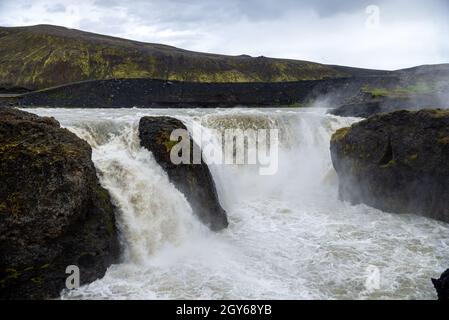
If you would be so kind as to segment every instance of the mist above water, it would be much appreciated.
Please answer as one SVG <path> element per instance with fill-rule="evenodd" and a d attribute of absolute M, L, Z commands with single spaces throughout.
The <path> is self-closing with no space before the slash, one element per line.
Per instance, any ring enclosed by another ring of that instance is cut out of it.
<path fill-rule="evenodd" d="M 65 299 L 254 299 L 268 298 L 277 299 L 399 299 L 436 298 L 429 278 L 439 275 L 448 266 L 449 225 L 419 216 L 389 214 L 362 205 L 352 206 L 337 199 L 337 179 L 331 163 L 329 148 L 330 135 L 337 129 L 351 124 L 356 119 L 333 117 L 321 109 L 289 110 L 262 109 L 258 110 L 240 109 L 217 110 L 191 109 L 164 109 L 154 110 L 132 109 L 96 110 L 88 109 L 32 109 L 39 115 L 55 116 L 63 125 L 90 143 L 93 148 L 93 157 L 102 185 L 108 189 L 118 209 L 117 217 L 124 250 L 123 262 L 110 267 L 104 278 L 74 291 L 62 293 Z M 140 148 L 137 133 L 137 124 L 142 115 L 167 115 L 181 119 L 190 129 L 195 122 L 211 132 L 228 128 L 276 128 L 280 130 L 279 171 L 274 176 L 261 176 L 254 165 L 211 165 L 211 171 L 217 187 L 221 203 L 227 211 L 230 222 L 229 228 L 219 233 L 211 232 L 199 222 L 185 198 L 169 181 L 167 176 L 149 152 Z M 368 274 L 373 267 L 380 271 L 380 287 L 373 289 L 366 286 Z"/>

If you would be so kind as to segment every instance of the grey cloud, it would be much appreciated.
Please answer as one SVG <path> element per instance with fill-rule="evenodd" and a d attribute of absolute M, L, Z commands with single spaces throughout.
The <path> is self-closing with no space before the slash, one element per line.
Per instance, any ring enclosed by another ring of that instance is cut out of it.
<path fill-rule="evenodd" d="M 46 7 L 47 12 L 52 13 L 59 13 L 64 12 L 66 11 L 66 7 L 63 4 L 59 3 L 57 4 L 51 5 Z"/>
<path fill-rule="evenodd" d="M 114 0 L 95 0 L 94 3 L 94 5 L 101 7 L 113 7 L 118 6 L 124 1 Z M 138 2 L 140 1 L 135 1 Z"/>

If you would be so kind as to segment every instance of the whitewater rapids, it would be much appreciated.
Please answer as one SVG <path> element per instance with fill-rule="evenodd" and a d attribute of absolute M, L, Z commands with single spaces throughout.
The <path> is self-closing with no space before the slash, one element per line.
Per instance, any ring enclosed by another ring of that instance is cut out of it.
<path fill-rule="evenodd" d="M 358 120 L 327 115 L 322 109 L 120 109 L 39 109 L 25 110 L 44 116 L 54 116 L 62 125 L 90 143 L 93 149 L 93 158 L 101 183 L 110 193 L 117 210 L 117 220 L 123 251 L 122 263 L 111 266 L 103 278 L 76 290 L 62 293 L 64 299 L 436 299 L 430 278 L 437 277 L 449 266 L 449 224 L 410 214 L 406 215 L 390 214 L 363 205 L 353 206 L 338 200 L 336 175 L 332 167 L 329 149 L 330 137 L 334 131 Z M 241 128 L 280 129 L 279 172 L 273 176 L 260 176 L 255 166 L 235 165 L 212 165 L 211 171 L 217 187 L 221 204 L 227 211 L 230 223 L 229 228 L 218 233 L 211 232 L 198 221 L 184 196 L 170 183 L 166 174 L 155 161 L 151 153 L 140 147 L 137 132 L 138 120 L 145 115 L 167 115 L 181 119 L 190 129 L 195 122 L 207 129 Z M 373 268 L 378 271 L 378 283 L 374 288 L 366 284 Z"/>

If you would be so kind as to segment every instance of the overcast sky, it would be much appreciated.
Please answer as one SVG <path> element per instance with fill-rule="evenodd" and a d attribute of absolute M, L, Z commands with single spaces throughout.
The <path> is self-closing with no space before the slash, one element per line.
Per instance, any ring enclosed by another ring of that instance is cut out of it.
<path fill-rule="evenodd" d="M 323 0 L 314 1 L 296 0 L 141 0 L 134 1 L 115 0 L 0 0 L 0 26 L 16 26 L 42 24 L 52 24 L 147 42 L 163 43 L 191 50 L 235 55 L 244 54 L 316 61 L 324 63 L 383 69 L 396 69 L 418 65 L 449 62 L 449 0 L 391 0 L 387 1 Z"/>

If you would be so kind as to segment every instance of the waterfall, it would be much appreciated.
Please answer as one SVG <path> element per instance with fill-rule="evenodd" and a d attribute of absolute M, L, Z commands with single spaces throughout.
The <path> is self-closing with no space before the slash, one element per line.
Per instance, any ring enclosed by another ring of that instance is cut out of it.
<path fill-rule="evenodd" d="M 358 120 L 332 116 L 319 109 L 207 109 L 116 109 L 112 110 L 74 109 L 33 109 L 34 114 L 56 117 L 62 125 L 87 141 L 93 147 L 93 159 L 101 183 L 110 193 L 117 210 L 116 214 L 124 251 L 123 261 L 110 267 L 103 278 L 77 290 L 63 293 L 63 299 L 271 299 L 345 299 L 388 298 L 433 299 L 435 294 L 429 279 L 440 274 L 448 265 L 447 252 L 449 245 L 449 228 L 447 224 L 419 216 L 390 214 L 363 205 L 353 206 L 338 200 L 336 175 L 332 167 L 329 149 L 330 138 L 333 132 Z M 137 132 L 138 120 L 145 115 L 153 116 L 164 115 L 180 118 L 190 129 L 196 124 L 212 135 L 227 128 L 279 129 L 279 171 L 273 176 L 261 176 L 253 165 L 210 165 L 222 206 L 227 210 L 230 226 L 219 233 L 211 232 L 199 222 L 185 198 L 169 181 L 167 175 L 155 161 L 151 153 L 140 147 Z M 367 271 L 379 270 L 380 287 L 373 291 L 366 287 Z"/>
<path fill-rule="evenodd" d="M 257 173 L 257 167 L 246 165 L 219 165 L 212 168 L 215 178 L 221 181 L 220 186 L 227 186 L 221 190 L 222 197 L 227 199 L 226 206 L 236 202 L 239 198 L 246 199 L 251 196 L 278 197 L 282 194 L 286 197 L 292 197 L 292 192 L 310 192 L 312 188 L 324 187 L 328 176 L 335 173 L 331 163 L 329 149 L 331 135 L 339 128 L 350 125 L 355 119 L 331 117 L 322 112 L 299 113 L 295 112 L 269 113 L 261 111 L 239 111 L 222 114 L 209 114 L 197 119 L 196 123 L 202 125 L 204 130 L 213 129 L 220 132 L 230 128 L 249 129 L 278 129 L 280 142 L 279 155 L 279 170 L 274 176 L 262 176 Z M 251 142 L 251 147 L 257 144 Z"/>
<path fill-rule="evenodd" d="M 191 208 L 185 197 L 170 183 L 166 174 L 156 162 L 151 153 L 140 146 L 136 123 L 124 124 L 109 122 L 104 123 L 84 122 L 77 126 L 69 127 L 69 129 L 88 142 L 93 148 L 93 158 L 101 183 L 110 193 L 114 204 L 119 210 L 117 217 L 119 230 L 122 236 L 126 261 L 140 263 L 163 246 L 169 244 L 179 244 L 193 232 L 201 230 L 202 226 L 194 216 Z"/>

